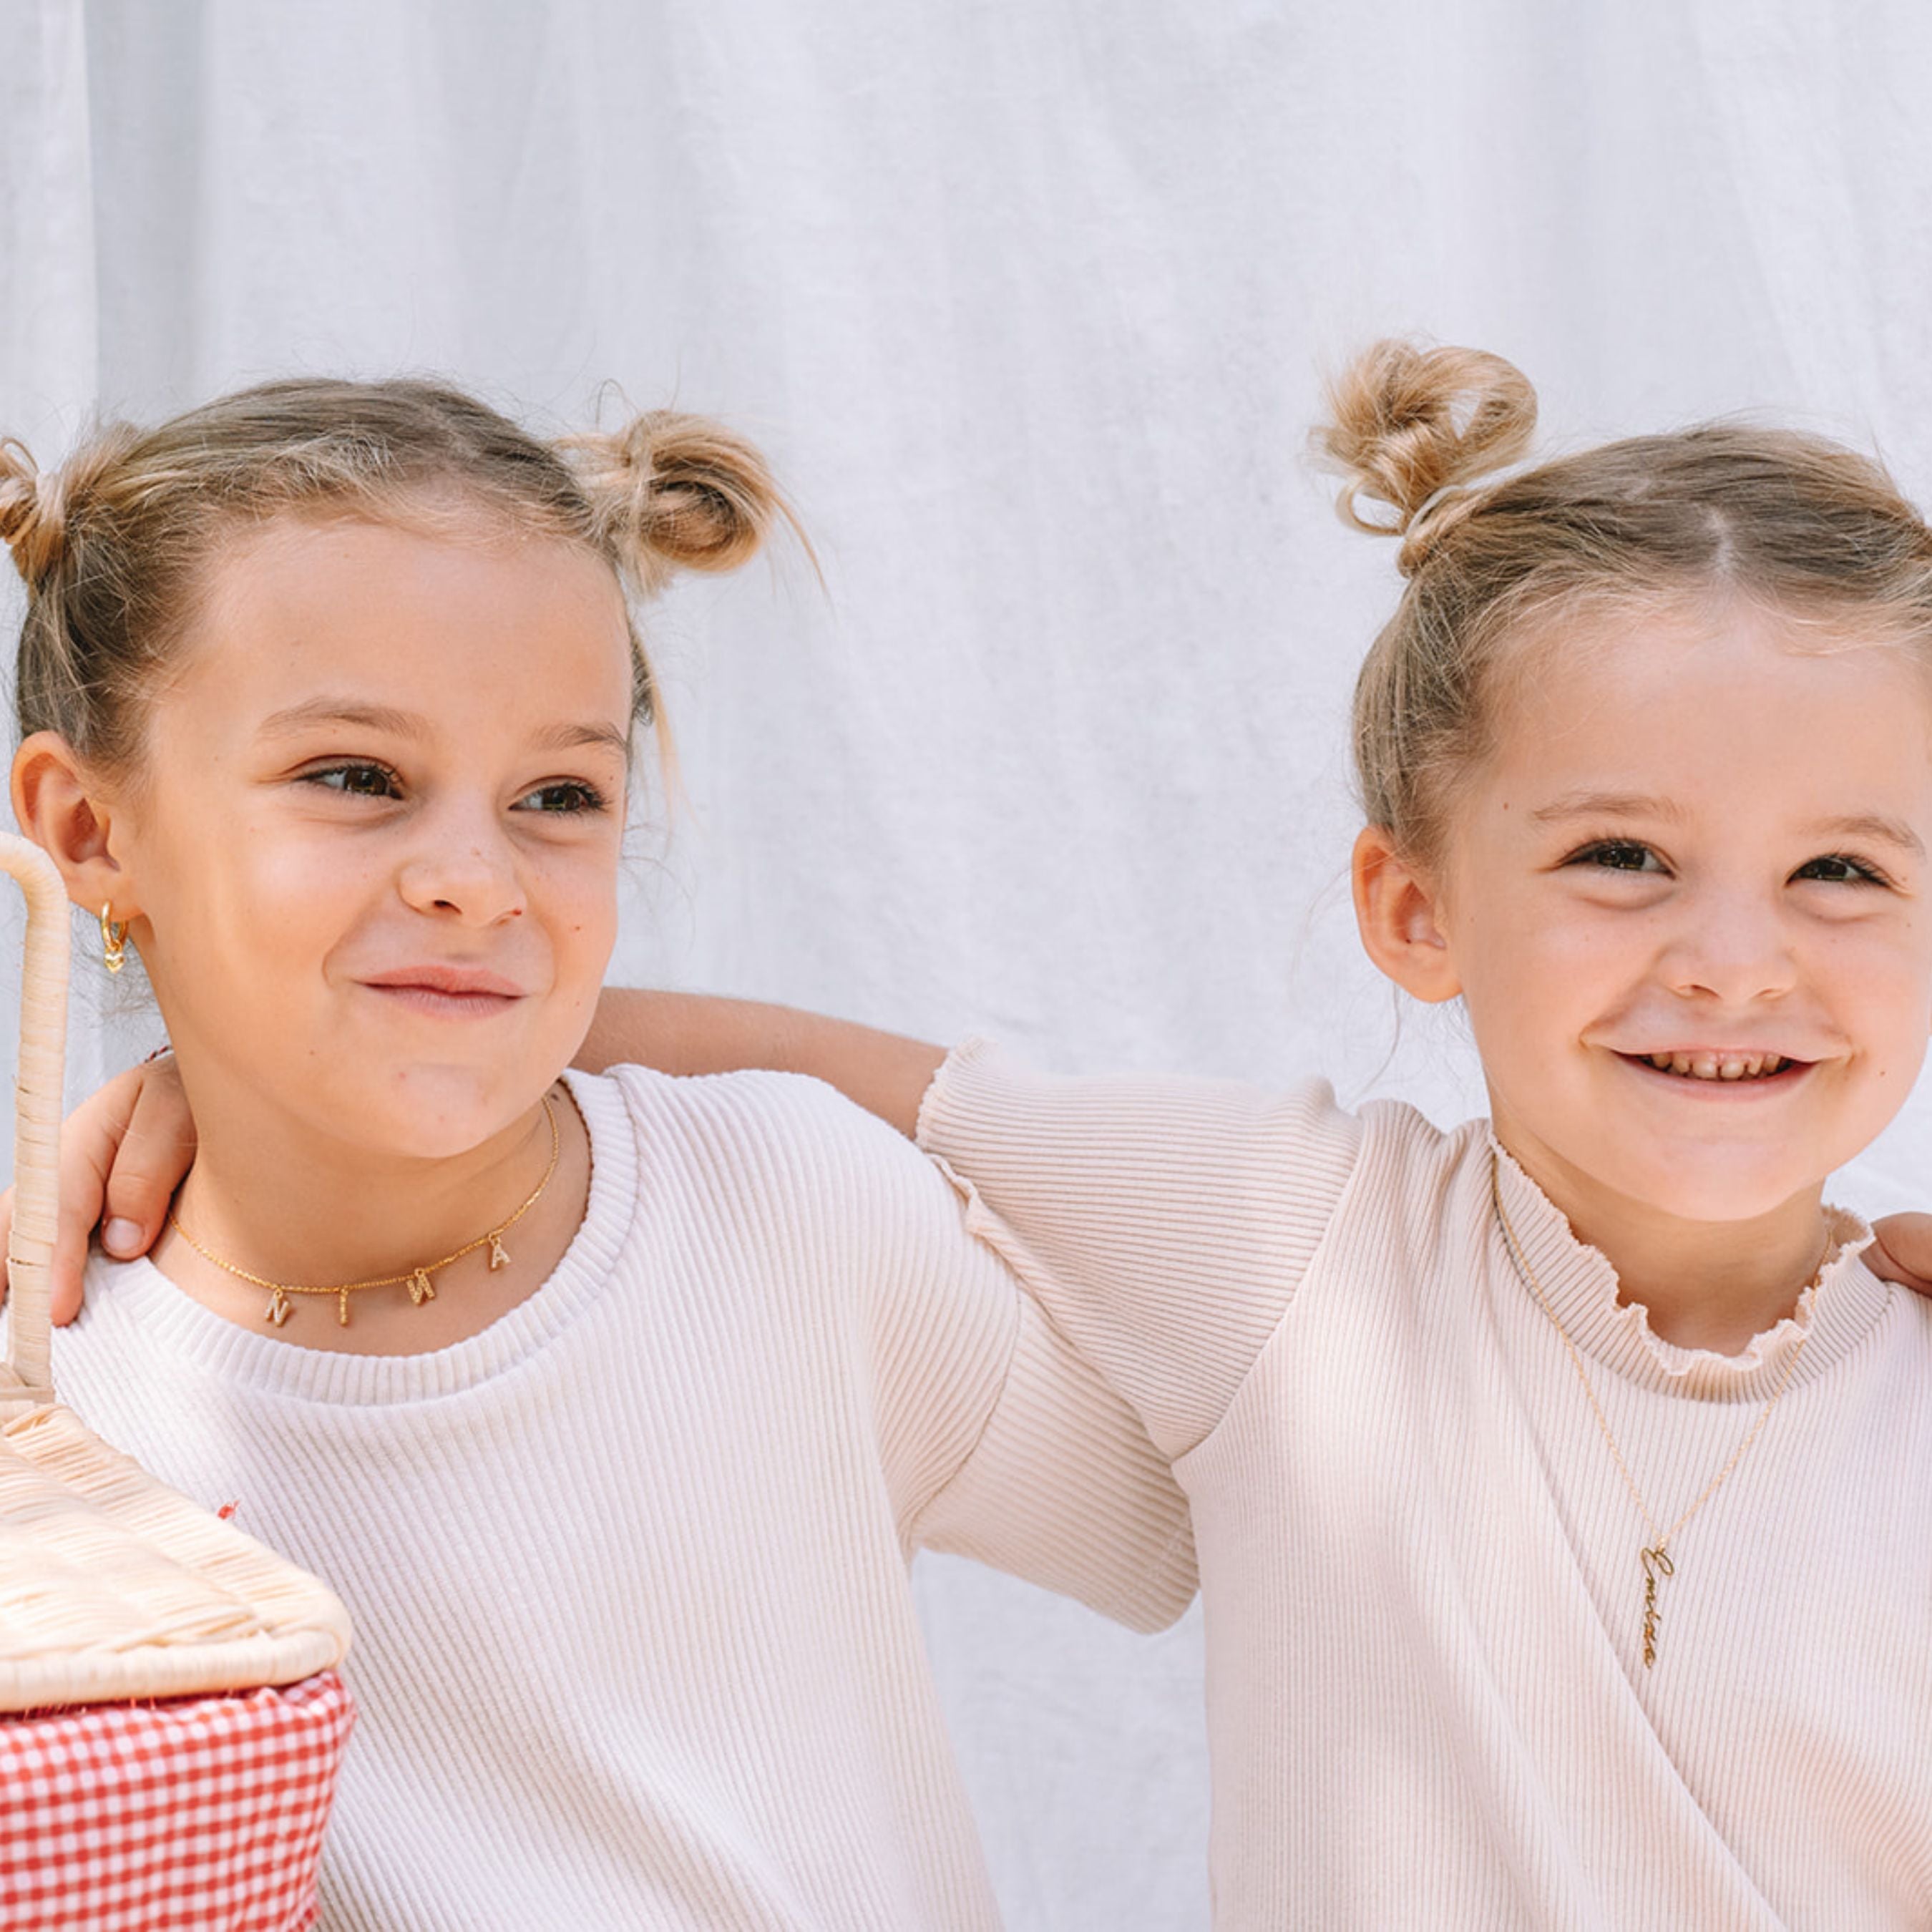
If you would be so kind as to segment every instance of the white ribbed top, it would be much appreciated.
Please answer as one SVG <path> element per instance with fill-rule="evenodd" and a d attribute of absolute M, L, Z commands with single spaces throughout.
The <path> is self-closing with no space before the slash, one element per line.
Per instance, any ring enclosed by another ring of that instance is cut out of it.
<path fill-rule="evenodd" d="M 908 1590 L 907 1560 L 919 1544 L 980 1556 L 1148 1628 L 1177 1616 L 1192 1590 L 1184 1504 L 1137 1423 L 1078 1362 L 986 1248 L 964 1232 L 957 1196 L 906 1142 L 814 1082 L 765 1074 L 676 1082 L 628 1068 L 607 1079 L 571 1076 L 595 1157 L 586 1220 L 549 1282 L 483 1334 L 438 1353 L 398 1359 L 312 1351 L 213 1316 L 146 1263 L 92 1264 L 86 1313 L 56 1339 L 56 1379 L 75 1409 L 160 1478 L 210 1505 L 238 1500 L 238 1524 L 332 1581 L 356 1621 L 348 1673 L 362 1706 L 328 1842 L 324 1922 L 334 1932 L 477 1932 L 622 1928 L 957 1932 L 997 1922 L 982 1857 L 947 1744 Z"/>
<path fill-rule="evenodd" d="M 1554 1328 L 1512 1268 L 1490 1203 L 1491 1139 L 1480 1122 L 1444 1136 L 1410 1108 L 1380 1102 L 1351 1118 L 1318 1083 L 1277 1097 L 1228 1083 L 1041 1078 L 976 1043 L 952 1055 L 926 1099 L 921 1138 L 974 1193 L 975 1224 L 1009 1251 L 1066 1334 L 1135 1402 L 1192 1500 L 1206 1613 L 1216 1924 L 1228 1928 L 1863 1928 L 1932 1926 L 1932 1304 L 1878 1280 L 1856 1256 L 1864 1231 L 1845 1216 L 1844 1246 L 1801 1310 L 1734 1359 L 1670 1346 L 1616 1300 L 1614 1274 L 1506 1156 L 1502 1196 L 1533 1268 L 1574 1340 L 1647 1503 L 1668 1526 L 1726 1462 L 1808 1325 L 1790 1387 L 1730 1479 L 1672 1542 L 1654 1669 L 1641 1664 L 1643 1528 Z"/>

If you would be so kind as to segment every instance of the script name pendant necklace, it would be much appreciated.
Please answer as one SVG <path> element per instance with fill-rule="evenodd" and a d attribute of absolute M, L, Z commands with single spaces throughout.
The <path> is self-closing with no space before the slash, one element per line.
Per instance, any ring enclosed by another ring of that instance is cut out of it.
<path fill-rule="evenodd" d="M 170 1225 L 192 1250 L 218 1269 L 271 1292 L 262 1318 L 278 1328 L 286 1322 L 292 1310 L 291 1296 L 334 1296 L 338 1300 L 339 1326 L 350 1325 L 350 1297 L 367 1290 L 391 1286 L 406 1287 L 413 1306 L 436 1298 L 432 1276 L 458 1261 L 488 1244 L 491 1272 L 508 1265 L 511 1258 L 502 1238 L 537 1203 L 555 1172 L 560 1153 L 560 1136 L 555 1108 L 547 1094 L 542 1102 L 550 1138 L 549 1159 L 542 1176 L 529 1196 L 503 1221 L 437 1261 L 427 1262 L 404 1274 L 347 1282 L 317 1286 L 278 1282 L 255 1274 L 213 1253 L 194 1239 L 180 1223 L 171 1204 L 167 1213 Z"/>
<path fill-rule="evenodd" d="M 1760 1435 L 1789 1384 L 1810 1330 L 1808 1325 L 1789 1352 L 1773 1391 L 1730 1458 L 1694 1500 L 1667 1529 L 1661 1529 L 1639 1489 L 1587 1374 L 1582 1358 L 1536 1277 L 1502 1204 L 1498 1161 L 1492 1152 L 1490 1180 L 1495 1213 L 1514 1267 L 1555 1329 L 1576 1370 L 1595 1420 L 1652 1540 L 1638 1552 L 1643 1578 L 1642 1654 L 1646 1669 L 1654 1667 L 1660 1622 L 1659 1584 L 1676 1574 L 1670 1544 L 1733 1472 Z M 1823 1262 L 1808 1286 L 1816 1287 L 1822 1274 Z"/>

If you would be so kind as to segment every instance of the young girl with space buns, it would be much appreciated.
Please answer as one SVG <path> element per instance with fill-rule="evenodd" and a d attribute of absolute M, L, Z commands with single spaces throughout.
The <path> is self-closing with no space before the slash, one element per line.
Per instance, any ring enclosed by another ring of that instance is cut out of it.
<path fill-rule="evenodd" d="M 1932 1924 L 1932 1305 L 1867 1267 L 1862 1226 L 1821 1204 L 1824 1178 L 1878 1134 L 1911 1087 L 1932 1019 L 1932 533 L 1871 461 L 1817 438 L 1721 424 L 1491 474 L 1522 453 L 1534 406 L 1522 376 L 1488 355 L 1382 344 L 1342 380 L 1322 446 L 1347 474 L 1345 514 L 1395 538 L 1407 588 L 1360 676 L 1353 736 L 1366 815 L 1352 874 L 1362 938 L 1378 966 L 1421 1000 L 1462 999 L 1486 1079 L 1491 1116 L 1444 1133 L 1403 1105 L 1343 1111 L 1320 1082 L 1276 1094 L 1226 1083 L 1040 1077 L 980 1043 L 950 1054 L 801 1018 L 612 1003 L 596 1038 L 605 1048 L 667 1042 L 692 1066 L 760 1052 L 844 1082 L 943 1162 L 1071 1340 L 1130 1396 L 1191 1499 L 1206 1611 L 1216 1922 L 1229 1928 L 1902 1928 Z"/>
<path fill-rule="evenodd" d="M 919 1544 L 974 1553 L 1149 1628 L 1178 1615 L 1193 1588 L 1184 1502 L 1138 1421 L 1081 1363 L 967 1223 L 955 1192 L 906 1142 L 817 1082 L 753 1073 L 717 1082 L 569 1075 L 609 959 L 635 726 L 652 716 L 652 684 L 627 606 L 680 566 L 726 568 L 752 554 L 781 505 L 754 452 L 697 418 L 659 416 L 553 446 L 460 393 L 430 384 L 285 382 L 232 395 L 151 431 L 108 430 L 54 472 L 0 448 L 0 526 L 27 583 L 14 805 L 98 928 L 110 969 L 137 951 L 165 1021 L 200 1144 L 152 1262 L 92 1263 L 84 1314 L 56 1340 L 63 1396 L 108 1438 L 331 1581 L 351 1608 L 361 1726 L 343 1774 L 323 1875 L 332 1928 L 962 1928 L 997 1918 L 913 1615 L 906 1562 Z"/>

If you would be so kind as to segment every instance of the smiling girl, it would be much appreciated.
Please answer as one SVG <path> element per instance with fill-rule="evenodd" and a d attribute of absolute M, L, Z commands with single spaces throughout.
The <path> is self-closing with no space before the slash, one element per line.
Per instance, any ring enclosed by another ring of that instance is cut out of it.
<path fill-rule="evenodd" d="M 904 1142 L 816 1083 L 771 1076 L 676 1082 L 638 1071 L 561 1078 L 584 1038 L 610 951 L 634 726 L 652 717 L 653 688 L 627 604 L 680 566 L 724 568 L 751 555 L 781 506 L 755 452 L 701 421 L 662 416 L 553 447 L 447 388 L 306 382 L 246 391 L 148 432 L 109 430 L 55 473 L 0 448 L 0 525 L 28 584 L 13 800 L 118 963 L 137 949 L 166 1024 L 200 1143 L 153 1262 L 95 1264 L 86 1312 L 57 1345 L 64 1398 L 117 1445 L 329 1579 L 352 1609 L 361 1728 L 343 1774 L 323 1876 L 326 1918 L 338 1928 L 961 1928 L 993 1924 L 994 1908 L 913 1616 L 906 1563 L 920 1544 L 975 1553 L 1150 1627 L 1177 1615 L 1192 1591 L 1184 1503 L 1142 1430 L 968 1232 L 952 1190 Z"/>
<path fill-rule="evenodd" d="M 592 1046 L 672 1043 L 688 1066 L 758 1052 L 842 1080 L 944 1162 L 1075 1344 L 1127 1393 L 1191 1498 L 1205 1599 L 1216 1921 L 1228 1928 L 1901 1928 L 1932 1924 L 1932 1306 L 1866 1266 L 1862 1226 L 1822 1204 L 1822 1183 L 1892 1118 L 1922 1064 L 1932 1015 L 1932 533 L 1871 462 L 1817 439 L 1725 425 L 1620 443 L 1492 478 L 1528 442 L 1534 398 L 1516 370 L 1487 355 L 1382 344 L 1340 382 L 1324 447 L 1347 472 L 1346 513 L 1397 537 L 1407 589 L 1359 680 L 1354 740 L 1367 820 L 1353 860 L 1360 931 L 1377 965 L 1419 999 L 1464 1003 L 1492 1112 L 1446 1134 L 1400 1104 L 1342 1111 L 1322 1083 L 1274 1095 L 1226 1083 L 1042 1078 L 982 1045 L 937 1050 L 796 1017 L 691 1010 L 614 995 Z"/>

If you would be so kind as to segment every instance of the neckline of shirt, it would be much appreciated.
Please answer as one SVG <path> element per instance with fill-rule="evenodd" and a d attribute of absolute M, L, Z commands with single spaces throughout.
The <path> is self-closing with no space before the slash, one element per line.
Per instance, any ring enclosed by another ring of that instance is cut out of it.
<path fill-rule="evenodd" d="M 1757 1334 L 1736 1355 L 1677 1345 L 1654 1333 L 1642 1304 L 1619 1303 L 1616 1270 L 1603 1252 L 1577 1239 L 1567 1219 L 1484 1124 L 1480 1184 L 1487 1197 L 1489 1158 L 1494 1156 L 1502 1199 L 1529 1265 L 1562 1326 L 1580 1352 L 1633 1383 L 1665 1393 L 1710 1401 L 1757 1401 L 1767 1398 L 1795 1350 L 1803 1350 L 1790 1373 L 1792 1388 L 1815 1379 L 1850 1354 L 1870 1330 L 1893 1299 L 1894 1288 L 1874 1274 L 1862 1258 L 1872 1232 L 1857 1215 L 1828 1205 L 1825 1209 L 1832 1248 L 1817 1282 L 1800 1294 L 1792 1313 Z M 1496 1263 L 1540 1322 L 1547 1320 L 1510 1258 L 1493 1209 L 1486 1204 L 1484 1211 Z"/>
<path fill-rule="evenodd" d="M 637 1203 L 638 1139 L 622 1086 L 615 1079 L 569 1071 L 563 1077 L 585 1124 L 592 1159 L 586 1212 L 568 1246 L 548 1278 L 529 1298 L 479 1333 L 442 1349 L 405 1356 L 368 1355 L 310 1348 L 255 1331 L 214 1314 L 175 1285 L 147 1258 L 120 1263 L 95 1254 L 88 1264 L 88 1299 L 80 1322 L 112 1316 L 137 1324 L 154 1348 L 186 1358 L 236 1383 L 292 1398 L 351 1406 L 407 1402 L 461 1392 L 526 1360 L 563 1330 L 604 1289 L 622 1251 Z"/>

